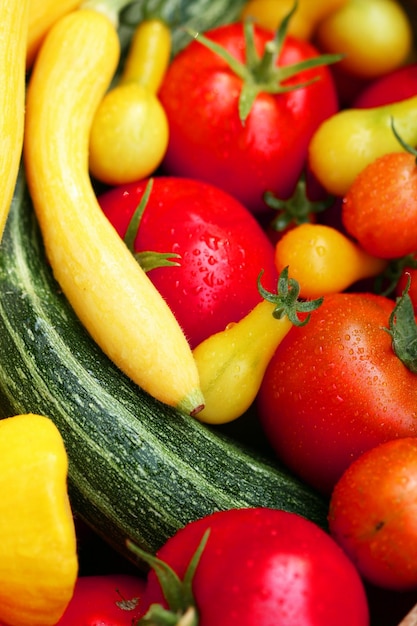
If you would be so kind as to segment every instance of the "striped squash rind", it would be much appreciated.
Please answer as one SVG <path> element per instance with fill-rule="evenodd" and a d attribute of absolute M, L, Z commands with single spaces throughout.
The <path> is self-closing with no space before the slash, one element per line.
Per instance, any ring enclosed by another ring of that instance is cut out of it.
<path fill-rule="evenodd" d="M 283 469 L 239 443 L 153 399 L 120 372 L 100 350 L 83 328 L 60 290 L 46 261 L 41 238 L 22 171 L 18 180 L 0 254 L 0 417 L 29 412 L 47 415 L 55 422 L 63 437 L 69 458 L 69 492 L 73 510 L 112 546 L 129 557 L 125 544 L 127 536 L 145 549 L 154 552 L 180 527 L 192 520 L 215 511 L 234 507 L 267 506 L 296 512 L 326 528 L 327 501 Z"/>

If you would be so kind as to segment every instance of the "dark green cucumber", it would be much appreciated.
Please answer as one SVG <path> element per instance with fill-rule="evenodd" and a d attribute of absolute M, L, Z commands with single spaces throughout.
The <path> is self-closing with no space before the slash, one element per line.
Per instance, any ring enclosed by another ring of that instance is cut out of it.
<path fill-rule="evenodd" d="M 128 536 L 145 549 L 154 551 L 179 528 L 190 521 L 215 511 L 234 507 L 267 506 L 296 512 L 326 528 L 327 501 L 272 462 L 260 458 L 240 444 L 154 400 L 123 375 L 99 349 L 84 330 L 57 285 L 45 258 L 42 242 L 22 172 L 17 185 L 0 252 L 0 417 L 29 412 L 41 413 L 52 418 L 63 436 L 69 459 L 69 491 L 73 510 L 112 545 L 125 554 L 125 541 Z"/>

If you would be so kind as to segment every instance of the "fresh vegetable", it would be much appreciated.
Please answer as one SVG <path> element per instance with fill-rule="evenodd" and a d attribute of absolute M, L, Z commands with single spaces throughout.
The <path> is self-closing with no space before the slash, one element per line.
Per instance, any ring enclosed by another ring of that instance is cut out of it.
<path fill-rule="evenodd" d="M 171 39 L 171 30 L 169 26 L 163 19 L 149 17 L 139 22 L 133 33 L 126 58 L 124 60 L 119 82 L 121 84 L 133 82 L 138 83 L 155 94 L 158 92 L 170 61 L 172 44 Z"/>
<path fill-rule="evenodd" d="M 189 521 L 220 509 L 263 505 L 297 512 L 326 527 L 327 501 L 274 462 L 213 431 L 193 418 L 181 414 L 142 391 L 109 360 L 85 330 L 54 279 L 44 254 L 42 241 L 24 183 L 20 177 L 0 254 L 0 353 L 0 416 L 29 409 L 47 413 L 58 427 L 64 439 L 69 459 L 69 490 L 74 513 L 124 554 L 126 537 L 148 550 L 155 550 L 179 528 Z"/>
<path fill-rule="evenodd" d="M 122 41 L 129 43 L 137 24 L 155 16 L 169 24 L 171 32 L 172 55 L 175 55 L 188 44 L 190 39 L 189 30 L 204 32 L 219 25 L 229 23 L 238 20 L 243 6 L 246 0 L 195 0 L 188 0 L 179 4 L 177 0 L 146 0 L 142 2 L 134 2 L 123 10 L 122 19 L 123 26 L 120 31 Z"/>
<path fill-rule="evenodd" d="M 73 595 L 63 615 L 56 626 L 132 626 L 141 615 L 141 604 L 145 589 L 145 578 L 137 576 L 124 574 L 107 574 L 109 575 L 81 576 L 77 580 Z"/>
<path fill-rule="evenodd" d="M 329 524 L 332 535 L 350 557 L 364 578 L 376 585 L 401 591 L 417 588 L 416 520 L 417 502 L 417 438 L 412 437 L 391 440 L 367 451 L 348 467 L 336 485 L 331 498 L 329 513 Z"/>
<path fill-rule="evenodd" d="M 258 397 L 259 419 L 279 458 L 290 468 L 307 482 L 328 495 L 348 465 L 363 452 L 389 439 L 417 435 L 416 411 L 417 403 L 416 374 L 409 370 L 416 365 L 407 350 L 413 343 L 414 319 L 407 306 L 406 293 L 402 302 L 405 307 L 398 308 L 389 298 L 368 293 L 344 293 L 325 295 L 322 307 L 312 312 L 310 322 L 302 327 L 294 327 L 278 347 L 266 371 Z"/>
<path fill-rule="evenodd" d="M 410 146 L 399 145 L 399 151 L 384 154 L 367 165 L 356 177 L 343 199 L 342 222 L 347 232 L 370 254 L 388 259 L 404 257 L 417 251 L 417 235 L 415 228 L 417 217 L 417 151 Z"/>
<path fill-rule="evenodd" d="M 379 275 L 386 268 L 387 262 L 369 254 L 340 231 L 334 227 L 323 224 L 304 223 L 285 233 L 275 246 L 275 263 L 279 273 L 285 267 L 289 267 L 289 274 L 300 284 L 300 296 L 306 298 L 313 298 L 345 290 L 359 280 Z"/>
<path fill-rule="evenodd" d="M 3 232 L 15 186 L 20 162 L 23 142 L 25 102 L 25 74 L 29 5 L 29 0 L 12 0 L 3 5 L 1 12 L 0 27 L 0 73 L 2 84 L 0 91 L 0 138 L 2 146 L 0 153 L 0 178 L 1 182 L 0 197 L 0 241 Z"/>
<path fill-rule="evenodd" d="M 400 297 L 409 282 L 409 288 L 408 292 L 415 311 L 417 315 L 417 255 L 415 254 L 401 260 L 401 267 L 400 272 L 394 287 L 395 294 Z"/>
<path fill-rule="evenodd" d="M 380 76 L 401 66 L 409 57 L 413 48 L 413 34 L 410 19 L 404 7 L 396 0 L 349 0 L 322 20 L 318 26 L 315 35 L 315 42 L 321 51 L 327 53 L 344 53 L 344 57 L 339 64 L 340 69 L 348 72 L 352 75 L 368 78 Z"/>
<path fill-rule="evenodd" d="M 367 165 L 381 155 L 399 150 L 398 141 L 392 131 L 391 120 L 393 119 L 398 133 L 406 143 L 413 145 L 417 144 L 417 95 L 406 100 L 367 109 L 343 109 L 323 122 L 313 135 L 309 147 L 309 166 L 318 180 L 329 193 L 340 196 L 346 193 L 356 177 Z"/>
<path fill-rule="evenodd" d="M 264 284 L 269 290 L 274 288 L 278 277 L 274 264 L 274 250 L 263 230 L 246 208 L 231 196 L 215 186 L 196 180 L 159 176 L 154 178 L 151 190 L 133 244 L 133 252 L 142 254 L 146 251 L 177 254 L 176 265 L 154 269 L 148 272 L 149 277 L 170 307 L 193 348 L 213 334 L 222 331 L 231 322 L 237 322 L 251 310 L 262 299 L 257 288 L 257 276 L 264 269 Z M 144 198 L 149 181 L 145 179 L 132 184 L 119 186 L 99 196 L 99 202 L 105 214 L 121 237 L 125 237 L 136 208 Z"/>
<path fill-rule="evenodd" d="M 138 384 L 162 401 L 188 413 L 196 413 L 204 403 L 199 386 L 197 369 L 188 342 L 168 306 L 104 216 L 97 201 L 88 172 L 88 139 L 94 112 L 113 74 L 119 58 L 119 41 L 113 24 L 103 13 L 90 9 L 80 9 L 60 19 L 48 33 L 40 52 L 27 91 L 24 155 L 28 183 L 50 263 L 57 281 L 85 327 L 105 353 Z"/>
<path fill-rule="evenodd" d="M 329 70 L 325 65 L 339 57 L 319 57 L 317 51 L 310 43 L 285 35 L 286 20 L 275 34 L 250 23 L 234 23 L 210 30 L 193 41 L 172 60 L 158 95 L 168 115 L 170 137 L 167 152 L 163 162 L 164 172 L 172 175 L 201 179 L 216 185 L 233 195 L 254 213 L 267 211 L 263 198 L 264 191 L 271 191 L 283 199 L 292 192 L 303 168 L 310 138 L 321 122 L 338 110 L 335 88 Z"/>
<path fill-rule="evenodd" d="M 78 8 L 82 4 L 82 0 L 61 0 L 57 3 L 56 0 L 49 0 L 35 1 L 29 1 L 28 31 L 28 35 L 26 55 L 26 67 L 29 71 L 34 63 L 37 54 L 50 27 L 63 16 Z"/>
<path fill-rule="evenodd" d="M 338 545 L 320 528 L 297 515 L 263 507 L 218 512 L 187 525 L 166 542 L 157 554 L 158 560 L 148 559 L 154 570 L 149 575 L 142 608 L 150 610 L 138 624 L 185 624 L 207 626 L 327 626 L 331 624 L 365 626 L 369 624 L 368 606 L 362 582 L 357 571 Z M 157 575 L 161 575 L 161 581 L 170 592 L 165 599 Z M 158 606 L 172 609 L 164 616 Z M 170 567 L 167 573 L 165 563 Z M 172 598 L 172 606 L 167 606 Z"/>
<path fill-rule="evenodd" d="M 205 401 L 205 406 L 198 416 L 201 421 L 211 423 L 223 423 L 231 421 L 239 417 L 248 409 L 255 399 L 262 381 L 266 368 L 276 349 L 293 325 L 303 325 L 308 322 L 309 316 L 304 315 L 302 320 L 298 317 L 298 313 L 308 313 L 321 305 L 322 299 L 300 302 L 298 298 L 300 287 L 294 279 L 288 279 L 288 267 L 282 270 L 278 280 L 276 293 L 267 292 L 259 282 L 259 290 L 264 299 L 243 318 L 236 323 L 229 324 L 224 330 L 209 337 L 195 348 L 193 352 L 197 365 Z"/>
<path fill-rule="evenodd" d="M 318 24 L 326 17 L 336 10 L 343 6 L 348 0 L 327 0 L 319 2 L 313 2 L 310 0 L 298 0 L 296 10 L 288 27 L 288 33 L 296 37 L 307 40 L 311 40 L 316 30 Z M 288 14 L 294 6 L 294 0 L 249 0 L 243 8 L 241 15 L 241 19 L 252 19 L 261 26 L 272 30 L 276 30 L 281 22 Z"/>
<path fill-rule="evenodd" d="M 311 198 L 311 191 L 309 188 L 309 178 L 304 171 L 298 180 L 293 193 L 290 197 L 284 199 L 276 197 L 272 192 L 266 192 L 264 196 L 265 202 L 269 208 L 273 210 L 266 229 L 269 238 L 275 246 L 278 241 L 287 230 L 304 223 L 315 223 L 319 214 L 323 213 L 332 207 L 335 199 L 330 195 L 323 196 L 320 192 L 318 199 Z"/>
<path fill-rule="evenodd" d="M 169 133 L 167 116 L 157 96 L 157 92 L 166 70 L 170 56 L 170 28 L 161 20 L 155 18 L 140 23 L 135 32 L 126 59 L 126 69 L 120 81 L 107 92 L 96 110 L 90 131 L 89 152 L 89 166 L 91 174 L 100 181 L 110 185 L 114 185 L 131 182 L 152 174 L 160 164 L 166 151 Z"/>
<path fill-rule="evenodd" d="M 52 421 L 43 415 L 29 413 L 6 418 L 0 421 L 0 531 L 1 535 L 0 554 L 0 620 L 2 624 L 12 626 L 53 626 L 61 616 L 71 598 L 76 580 L 78 567 L 75 530 L 67 492 L 67 479 L 68 459 L 61 435 Z"/>
<path fill-rule="evenodd" d="M 167 148 L 169 132 L 166 114 L 157 96 L 138 83 L 131 82 L 117 86 L 107 92 L 96 111 L 91 127 L 89 149 L 89 168 L 92 175 L 98 180 L 109 185 L 128 183 L 152 174 L 161 163 Z"/>
<path fill-rule="evenodd" d="M 376 107 L 407 99 L 417 95 L 417 63 L 415 62 L 398 68 L 375 79 L 360 91 L 352 103 L 353 108 L 369 108 Z"/>

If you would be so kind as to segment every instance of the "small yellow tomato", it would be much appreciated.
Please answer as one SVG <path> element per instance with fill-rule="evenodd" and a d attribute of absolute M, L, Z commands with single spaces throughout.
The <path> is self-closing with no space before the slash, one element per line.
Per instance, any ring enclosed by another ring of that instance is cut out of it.
<path fill-rule="evenodd" d="M 122 73 L 120 77 L 119 84 L 131 82 L 137 82 L 145 87 L 154 93 L 157 93 L 161 85 L 170 61 L 172 41 L 171 40 L 171 30 L 167 23 L 157 18 L 150 18 L 139 23 L 133 34 L 125 61 Z"/>
<path fill-rule="evenodd" d="M 288 34 L 307 40 L 311 39 L 318 23 L 332 12 L 345 4 L 348 0 L 323 0 L 319 1 L 309 0 L 299 0 L 296 10 L 292 16 L 288 28 Z M 276 30 L 283 19 L 287 16 L 294 6 L 294 0 L 248 0 L 243 9 L 241 15 L 241 19 L 251 18 L 262 27 Z"/>
<path fill-rule="evenodd" d="M 413 38 L 411 22 L 403 6 L 395 0 L 349 0 L 346 4 L 323 20 L 318 26 L 316 34 L 316 42 L 322 53 L 342 53 L 346 55 L 340 63 L 340 68 L 355 76 L 363 78 L 374 78 L 393 70 L 402 65 L 407 59 L 411 53 L 413 45 Z"/>
<path fill-rule="evenodd" d="M 99 107 L 94 118 L 90 135 L 89 165 L 91 174 L 99 181 L 112 185 L 127 183 L 149 176 L 158 167 L 164 156 L 168 145 L 169 129 L 165 111 L 158 98 L 154 93 L 137 83 L 133 82 L 117 86 L 106 94 Z"/>
<path fill-rule="evenodd" d="M 410 145 L 417 145 L 417 95 L 407 99 L 377 107 L 365 109 L 346 108 L 327 118 L 314 133 L 308 148 L 308 156 L 309 166 L 314 175 L 328 193 L 339 196 L 346 194 L 358 174 L 375 159 L 386 153 L 403 150 L 392 129 L 392 120 L 395 120 L 395 127 L 400 137 Z"/>
<path fill-rule="evenodd" d="M 289 231 L 280 239 L 275 248 L 275 261 L 278 272 L 288 265 L 291 277 L 299 283 L 301 296 L 307 298 L 313 298 L 343 291 L 357 281 L 379 275 L 386 268 L 387 262 L 382 259 L 370 255 L 352 241 L 337 229 L 326 225 L 305 223 Z"/>

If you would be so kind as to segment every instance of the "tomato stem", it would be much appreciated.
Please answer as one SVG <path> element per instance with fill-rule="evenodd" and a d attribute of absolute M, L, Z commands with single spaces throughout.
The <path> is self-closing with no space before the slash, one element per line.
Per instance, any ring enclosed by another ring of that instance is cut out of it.
<path fill-rule="evenodd" d="M 178 576 L 169 565 L 155 556 L 141 549 L 129 540 L 126 545 L 138 558 L 144 560 L 154 571 L 159 581 L 164 596 L 168 605 L 168 609 L 164 609 L 161 605 L 152 604 L 144 617 L 137 622 L 136 626 L 198 626 L 198 613 L 192 589 L 192 585 L 197 567 L 209 537 L 210 529 L 206 529 L 196 550 L 192 557 L 182 580 Z"/>
<path fill-rule="evenodd" d="M 135 251 L 135 241 L 143 214 L 148 203 L 153 184 L 152 177 L 147 184 L 143 195 L 129 223 L 124 237 L 124 241 L 138 263 L 145 272 L 161 267 L 176 266 L 181 265 L 176 261 L 171 260 L 181 258 L 179 254 L 171 252 L 142 251 L 138 252 Z"/>
<path fill-rule="evenodd" d="M 313 201 L 308 198 L 307 193 L 307 184 L 304 172 L 299 179 L 293 194 L 289 199 L 279 199 L 273 192 L 269 191 L 265 192 L 264 196 L 264 200 L 267 206 L 278 212 L 277 214 L 270 222 L 270 227 L 274 230 L 280 232 L 284 231 L 290 224 L 299 225 L 310 221 L 310 215 L 325 211 L 334 203 L 334 196 L 330 195 L 323 200 L 319 201 Z"/>
<path fill-rule="evenodd" d="M 403 273 L 407 269 L 417 269 L 417 262 L 416 253 L 412 253 L 399 258 L 390 260 L 387 267 L 383 273 L 376 277 L 374 287 L 375 292 L 379 294 L 379 295 L 388 296 L 394 291 Z"/>
<path fill-rule="evenodd" d="M 300 287 L 298 282 L 294 279 L 288 277 L 288 266 L 284 267 L 279 276 L 277 286 L 277 293 L 273 293 L 268 291 L 262 286 L 261 281 L 263 269 L 258 276 L 258 289 L 261 296 L 268 301 L 276 305 L 272 314 L 275 318 L 281 319 L 286 315 L 291 323 L 297 326 L 303 326 L 308 323 L 312 311 L 317 309 L 323 303 L 323 298 L 305 301 L 299 300 Z M 309 313 L 303 320 L 298 317 L 298 313 Z"/>
<path fill-rule="evenodd" d="M 412 373 L 417 374 L 417 327 L 412 300 L 409 295 L 409 290 L 411 282 L 411 276 L 408 274 L 406 286 L 401 296 L 396 299 L 396 303 L 389 319 L 389 328 L 383 328 L 392 336 L 392 346 L 395 353 L 404 364 Z"/>
<path fill-rule="evenodd" d="M 246 62 L 241 62 L 220 45 L 201 34 L 188 29 L 188 31 L 196 40 L 221 57 L 233 72 L 241 79 L 243 83 L 239 99 L 239 116 L 242 123 L 246 120 L 259 93 L 279 94 L 303 88 L 318 80 L 318 76 L 303 82 L 291 84 L 282 83 L 306 70 L 340 61 L 344 56 L 340 54 L 326 54 L 313 57 L 292 65 L 279 66 L 278 61 L 288 29 L 289 21 L 298 5 L 296 1 L 293 7 L 280 24 L 274 36 L 265 46 L 263 54 L 260 58 L 255 47 L 254 23 L 248 19 L 243 22 L 246 57 Z"/>
<path fill-rule="evenodd" d="M 396 138 L 400 144 L 403 149 L 410 154 L 415 157 L 416 161 L 416 165 L 417 163 L 417 150 L 415 149 L 402 138 L 395 127 L 394 119 L 392 116 L 390 119 L 391 123 L 391 127 L 394 134 Z"/>

